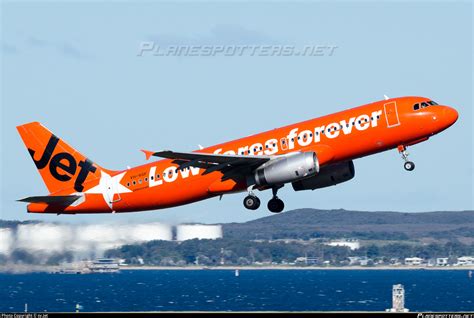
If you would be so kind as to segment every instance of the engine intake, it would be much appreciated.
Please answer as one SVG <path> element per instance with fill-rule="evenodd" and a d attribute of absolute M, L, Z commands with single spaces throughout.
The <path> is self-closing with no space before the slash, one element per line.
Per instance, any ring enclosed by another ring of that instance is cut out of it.
<path fill-rule="evenodd" d="M 318 174 L 312 177 L 297 181 L 292 183 L 293 189 L 296 191 L 309 190 L 313 190 L 330 186 L 334 185 L 351 180 L 355 175 L 355 170 L 354 165 L 352 161 L 348 161 L 327 166 L 323 167 Z"/>
<path fill-rule="evenodd" d="M 319 163 L 315 152 L 305 152 L 303 153 L 297 153 L 272 159 L 261 166 L 256 170 L 254 175 L 257 186 L 262 186 L 282 184 L 295 181 L 316 175 L 319 171 Z"/>

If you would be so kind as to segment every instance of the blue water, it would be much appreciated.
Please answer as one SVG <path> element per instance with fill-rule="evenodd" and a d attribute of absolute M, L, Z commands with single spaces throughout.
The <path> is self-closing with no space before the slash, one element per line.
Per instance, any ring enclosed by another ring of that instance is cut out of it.
<path fill-rule="evenodd" d="M 406 298 L 406 307 L 413 311 L 474 311 L 474 279 L 468 279 L 467 271 L 459 270 L 240 270 L 240 277 L 235 277 L 234 272 L 229 270 L 187 270 L 183 271 L 163 270 L 146 270 L 142 271 L 125 271 L 113 274 L 63 275 L 41 273 L 25 274 L 0 274 L 0 311 L 23 311 L 26 302 L 30 311 L 74 311 L 76 303 L 84 307 L 82 311 L 179 311 L 183 310 L 230 311 L 251 311 L 255 310 L 288 311 L 338 310 L 357 311 L 382 311 L 391 306 L 391 289 L 393 284 L 401 283 L 405 286 Z"/>

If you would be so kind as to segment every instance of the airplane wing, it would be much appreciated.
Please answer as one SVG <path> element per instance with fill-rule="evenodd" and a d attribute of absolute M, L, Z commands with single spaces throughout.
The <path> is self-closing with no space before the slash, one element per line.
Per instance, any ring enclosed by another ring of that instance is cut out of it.
<path fill-rule="evenodd" d="M 206 169 L 203 174 L 204 175 L 218 170 L 224 174 L 222 181 L 230 179 L 236 175 L 242 175 L 250 172 L 255 168 L 268 161 L 273 157 L 269 156 L 257 155 L 252 156 L 236 155 L 226 155 L 206 153 L 186 152 L 176 152 L 168 150 L 156 152 L 143 151 L 148 157 L 153 156 L 170 159 L 174 159 L 173 163 L 178 164 L 180 169 L 183 169 L 192 166 Z"/>
<path fill-rule="evenodd" d="M 222 181 L 239 176 L 250 174 L 256 168 L 269 160 L 277 158 L 279 156 L 255 155 L 250 156 L 244 155 L 232 155 L 192 152 L 176 152 L 168 150 L 156 152 L 146 150 L 142 150 L 145 154 L 147 159 L 153 156 L 170 159 L 174 159 L 173 163 L 178 164 L 178 169 L 183 169 L 191 166 L 205 169 L 203 175 L 216 171 L 223 173 Z M 317 154 L 320 165 L 325 165 L 331 162 L 335 154 L 330 147 L 323 145 L 319 145 L 311 149 Z"/>

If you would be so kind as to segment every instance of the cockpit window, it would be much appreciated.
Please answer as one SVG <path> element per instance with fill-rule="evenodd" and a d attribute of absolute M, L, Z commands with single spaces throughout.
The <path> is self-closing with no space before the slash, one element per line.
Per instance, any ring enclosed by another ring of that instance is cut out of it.
<path fill-rule="evenodd" d="M 415 111 L 423 108 L 429 107 L 431 105 L 439 105 L 436 102 L 432 101 L 425 101 L 427 102 L 423 102 L 414 104 L 413 108 Z"/>

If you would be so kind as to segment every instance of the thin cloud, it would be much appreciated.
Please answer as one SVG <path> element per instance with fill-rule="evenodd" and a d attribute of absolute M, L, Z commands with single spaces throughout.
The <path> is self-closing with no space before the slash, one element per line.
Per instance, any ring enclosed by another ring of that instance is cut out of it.
<path fill-rule="evenodd" d="M 19 52 L 19 50 L 14 46 L 6 43 L 2 43 L 2 53 L 9 54 L 18 54 Z"/>
<path fill-rule="evenodd" d="M 257 31 L 248 29 L 237 25 L 216 25 L 210 29 L 208 33 L 204 34 L 195 34 L 191 36 L 184 36 L 176 34 L 158 34 L 150 36 L 149 39 L 162 46 L 181 45 L 277 45 L 282 43 L 265 34 Z"/>
<path fill-rule="evenodd" d="M 56 41 L 58 42 L 44 40 L 33 36 L 30 36 L 26 41 L 29 46 L 40 49 L 52 49 L 64 56 L 69 58 L 80 59 L 85 59 L 90 57 L 86 54 L 76 46 L 66 41 Z"/>
<path fill-rule="evenodd" d="M 59 46 L 58 48 L 62 53 L 65 56 L 74 58 L 79 59 L 83 59 L 89 57 L 83 53 L 76 47 L 68 43 L 63 43 L 60 48 Z"/>
<path fill-rule="evenodd" d="M 52 44 L 51 43 L 41 39 L 31 36 L 27 39 L 27 44 L 31 45 L 29 46 L 40 47 L 45 47 L 52 46 Z"/>

